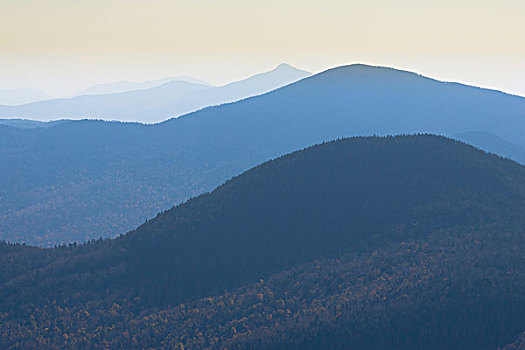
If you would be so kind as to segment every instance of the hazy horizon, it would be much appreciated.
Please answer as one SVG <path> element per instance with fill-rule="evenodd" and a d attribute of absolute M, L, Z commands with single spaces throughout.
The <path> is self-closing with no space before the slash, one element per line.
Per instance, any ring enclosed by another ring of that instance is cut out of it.
<path fill-rule="evenodd" d="M 55 99 L 68 98 L 81 95 L 87 90 L 101 86 L 124 83 L 139 84 L 160 81 L 189 81 L 194 78 L 197 83 L 209 84 L 212 87 L 219 87 L 245 80 L 254 76 L 272 71 L 282 64 L 285 64 L 297 69 L 306 71 L 314 75 L 324 72 L 328 70 L 344 66 L 359 65 L 365 65 L 379 67 L 392 68 L 397 70 L 413 72 L 422 76 L 436 80 L 446 82 L 457 83 L 486 89 L 500 91 L 515 96 L 525 97 L 525 92 L 508 90 L 492 86 L 487 86 L 467 81 L 463 81 L 456 79 L 447 79 L 420 72 L 416 70 L 385 64 L 375 64 L 361 61 L 344 63 L 333 66 L 328 66 L 320 70 L 312 71 L 292 63 L 283 61 L 272 66 L 266 69 L 249 72 L 242 76 L 222 81 L 214 82 L 199 76 L 181 73 L 176 75 L 152 76 L 145 79 L 128 79 L 124 78 L 116 80 L 102 80 L 94 81 L 86 85 L 81 88 L 63 89 L 63 92 L 53 92 L 45 86 L 41 87 L 28 86 L 12 87 L 0 87 L 0 92 L 7 91 L 14 95 L 17 91 L 32 90 L 46 94 L 47 96 L 37 100 Z M 145 87 L 138 87 L 135 89 L 145 89 Z M 102 92 L 99 94 L 106 94 L 110 92 Z M 131 91 L 132 89 L 123 91 Z M 160 84 L 154 86 L 162 85 Z"/>
<path fill-rule="evenodd" d="M 197 2 L 157 0 L 148 2 L 115 0 L 101 1 L 26 0 L 18 1 L 0 0 L 0 89 L 35 88 L 57 97 L 77 92 L 93 85 L 125 80 L 140 81 L 187 75 L 219 86 L 270 69 L 283 62 L 314 73 L 336 66 L 357 63 L 385 66 L 411 71 L 440 80 L 454 81 L 525 96 L 525 29 L 525 3 L 515 0 L 495 2 L 470 0 L 459 3 L 450 0 L 423 3 L 409 0 L 393 3 L 382 0 L 360 3 L 329 0 L 321 5 L 311 0 L 279 2 L 274 0 L 245 2 L 234 0 L 215 2 L 203 0 Z"/>

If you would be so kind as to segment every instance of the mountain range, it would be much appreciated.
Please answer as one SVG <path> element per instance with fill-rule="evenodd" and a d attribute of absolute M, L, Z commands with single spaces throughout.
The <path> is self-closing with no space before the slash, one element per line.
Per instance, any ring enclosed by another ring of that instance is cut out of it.
<path fill-rule="evenodd" d="M 157 213 L 198 194 L 211 190 L 228 179 L 262 162 L 308 146 L 341 137 L 361 135 L 379 135 L 427 132 L 462 138 L 488 151 L 520 161 L 525 147 L 525 98 L 459 84 L 436 81 L 413 73 L 388 68 L 359 65 L 352 65 L 329 70 L 265 94 L 236 102 L 208 108 L 158 124 L 150 125 L 96 121 L 67 121 L 45 128 L 24 129 L 0 125 L 0 163 L 4 165 L 0 170 L 0 239 L 45 246 L 75 241 L 79 242 L 99 237 L 112 237 L 132 229 Z"/>
<path fill-rule="evenodd" d="M 350 138 L 324 143 L 268 161 L 235 177 L 213 190 L 164 212 L 129 233 L 116 238 L 48 249 L 0 243 L 0 346 L 5 349 L 26 348 L 67 349 L 91 348 L 256 349 L 491 349 L 517 346 L 525 325 L 525 264 L 524 253 L 525 167 L 450 139 L 431 135 Z"/>
<path fill-rule="evenodd" d="M 99 119 L 125 121 L 152 122 L 158 122 L 213 105 L 236 101 L 250 96 L 262 94 L 293 82 L 311 74 L 285 64 L 281 64 L 271 71 L 259 74 L 243 80 L 218 87 L 213 87 L 206 83 L 196 83 L 194 79 L 164 80 L 133 84 L 125 82 L 94 87 L 82 95 L 66 98 L 48 100 L 16 106 L 0 106 L 0 118 L 32 119 L 41 121 L 63 119 Z"/>
<path fill-rule="evenodd" d="M 91 95 L 110 94 L 151 88 L 175 81 L 182 81 L 194 84 L 208 86 L 212 86 L 208 83 L 199 79 L 187 76 L 177 76 L 179 77 L 165 78 L 140 82 L 124 81 L 120 81 L 111 83 L 97 84 L 81 91 L 74 95 Z"/>
<path fill-rule="evenodd" d="M 483 149 L 522 162 L 525 144 L 525 98 L 493 91 L 429 79 L 413 73 L 379 67 L 352 65 L 327 71 L 263 95 L 224 105 L 212 107 L 155 125 L 93 121 L 65 121 L 47 128 L 21 129 L 0 125 L 0 162 L 6 165 L 0 169 L 0 238 L 44 246 L 116 235 L 130 230 L 162 210 L 215 187 L 231 177 L 261 162 L 310 145 L 344 136 L 428 132 L 457 137 Z"/>

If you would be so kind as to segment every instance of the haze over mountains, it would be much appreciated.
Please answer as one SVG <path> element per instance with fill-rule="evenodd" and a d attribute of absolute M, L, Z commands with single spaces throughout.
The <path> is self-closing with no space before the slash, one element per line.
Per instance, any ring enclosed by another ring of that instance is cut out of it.
<path fill-rule="evenodd" d="M 268 72 L 259 74 L 243 80 L 218 87 L 213 87 L 206 83 L 200 83 L 194 79 L 183 78 L 178 80 L 154 81 L 133 84 L 126 82 L 107 85 L 97 86 L 87 90 L 82 95 L 68 98 L 49 100 L 17 106 L 0 106 L 0 118 L 32 119 L 41 121 L 63 119 L 99 119 L 125 121 L 158 122 L 203 108 L 207 106 L 231 102 L 255 95 L 262 94 L 288 84 L 311 74 L 282 63 L 273 70 Z"/>
<path fill-rule="evenodd" d="M 450 139 L 429 135 L 416 136 L 352 138 L 322 144 L 264 163 L 232 179 L 210 193 L 204 194 L 157 216 L 134 231 L 116 239 L 49 249 L 0 244 L 0 347 L 5 348 L 78 348 L 271 349 L 493 349 L 513 343 L 525 329 L 525 232 L 525 167 Z"/>
<path fill-rule="evenodd" d="M 17 105 L 39 101 L 49 99 L 53 97 L 42 91 L 35 89 L 0 89 L 0 105 Z"/>
<path fill-rule="evenodd" d="M 0 186 L 0 238 L 46 246 L 63 242 L 82 241 L 92 238 L 114 236 L 132 229 L 157 213 L 200 193 L 211 190 L 229 178 L 264 161 L 307 146 L 344 136 L 427 132 L 453 136 L 474 132 L 477 136 L 473 143 L 504 156 L 519 154 L 492 140 L 496 139 L 521 149 L 525 146 L 525 98 L 493 91 L 429 79 L 413 73 L 386 68 L 361 65 L 353 65 L 333 69 L 302 80 L 266 94 L 237 102 L 209 108 L 155 125 L 126 124 L 95 121 L 69 121 L 47 128 L 27 129 L 0 127 L 0 161 L 7 166 L 0 168 L 0 177 L 4 179 Z"/>
<path fill-rule="evenodd" d="M 202 80 L 186 76 L 178 76 L 178 77 L 158 79 L 140 82 L 122 81 L 111 83 L 97 84 L 67 97 L 68 98 L 84 95 L 95 95 L 108 94 L 146 89 L 162 85 L 171 82 L 178 81 L 182 81 L 200 85 L 211 86 L 210 84 Z M 0 105 L 8 106 L 12 106 L 53 99 L 57 99 L 57 98 L 37 89 L 0 89 Z"/>
<path fill-rule="evenodd" d="M 150 88 L 162 85 L 170 82 L 177 81 L 182 81 L 200 85 L 211 86 L 210 84 L 202 80 L 191 77 L 185 76 L 177 76 L 179 77 L 167 78 L 159 79 L 140 82 L 120 81 L 112 83 L 98 84 L 76 93 L 76 95 L 92 95 L 107 94 L 123 92 L 135 90 L 141 90 Z"/>
<path fill-rule="evenodd" d="M 525 350 L 525 20 L 525 1 L 255 1 L 0 0 L 0 89 L 20 87 L 43 90 L 0 91 L 0 350 Z M 357 62 L 382 63 L 390 66 L 376 66 Z"/>

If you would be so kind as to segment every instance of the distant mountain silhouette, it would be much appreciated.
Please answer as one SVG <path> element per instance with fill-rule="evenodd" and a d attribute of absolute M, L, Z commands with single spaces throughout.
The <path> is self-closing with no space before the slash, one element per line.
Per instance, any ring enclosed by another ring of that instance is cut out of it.
<path fill-rule="evenodd" d="M 40 101 L 52 98 L 53 97 L 42 91 L 35 89 L 0 89 L 0 105 L 12 106 L 17 105 Z"/>
<path fill-rule="evenodd" d="M 125 121 L 154 122 L 161 121 L 209 106 L 229 102 L 264 93 L 296 81 L 310 74 L 287 65 L 283 64 L 269 72 L 259 74 L 249 78 L 220 87 L 215 87 L 183 81 L 170 81 L 158 86 L 147 88 L 136 85 L 139 90 L 97 95 L 86 94 L 70 98 L 50 100 L 13 107 L 5 106 L 0 106 L 0 118 L 17 118 L 43 120 L 72 119 L 99 119 Z M 127 82 L 115 85 L 98 87 L 91 91 L 108 91 L 115 89 L 131 87 Z M 161 81 L 143 83 L 144 86 L 161 83 Z"/>
<path fill-rule="evenodd" d="M 123 81 L 113 82 L 115 83 L 98 84 L 74 94 L 77 96 L 82 95 L 94 95 L 118 93 L 123 92 L 146 89 L 166 84 L 167 83 L 177 81 L 182 81 L 200 85 L 211 86 L 210 84 L 202 80 L 186 76 L 178 76 L 178 77 L 158 79 L 159 80 L 152 80 L 140 82 Z"/>
<path fill-rule="evenodd" d="M 227 179 L 264 161 L 310 145 L 345 136 L 429 132 L 453 136 L 467 132 L 487 132 L 521 148 L 525 147 L 525 98 L 453 83 L 444 83 L 412 73 L 386 68 L 355 65 L 330 70 L 263 95 L 224 105 L 212 107 L 155 125 L 90 121 L 67 122 L 45 129 L 23 129 L 0 127 L 0 164 L 7 164 L 0 169 L 0 238 L 46 246 L 62 242 L 79 241 L 101 236 L 106 237 L 126 232 L 159 212 L 200 193 L 211 190 Z M 487 151 L 498 152 L 502 149 L 488 147 Z"/>
<path fill-rule="evenodd" d="M 421 135 L 417 136 L 352 138 L 318 145 L 266 162 L 228 181 L 210 193 L 203 194 L 169 210 L 119 238 L 45 250 L 0 243 L 0 347 L 36 348 L 313 349 L 488 349 L 511 343 L 525 328 L 525 230 L 525 167 L 444 137 Z"/>
<path fill-rule="evenodd" d="M 213 89 L 199 91 L 189 94 L 182 100 L 173 104 L 170 110 L 174 111 L 173 116 L 179 116 L 206 107 L 201 103 L 206 100 L 206 106 L 212 106 L 236 101 L 250 96 L 259 95 L 294 82 L 310 75 L 311 73 L 295 68 L 287 64 L 281 64 L 269 72 L 258 74 L 244 80 L 235 82 Z"/>
<path fill-rule="evenodd" d="M 12 107 L 0 107 L 0 117 L 19 117 L 43 120 L 72 119 L 85 118 L 119 120 L 141 120 L 142 116 L 150 114 L 151 110 L 168 106 L 174 101 L 193 91 L 210 88 L 211 87 L 180 81 L 175 81 L 147 89 L 112 94 L 94 95 L 85 95 L 62 99 L 55 99 Z"/>

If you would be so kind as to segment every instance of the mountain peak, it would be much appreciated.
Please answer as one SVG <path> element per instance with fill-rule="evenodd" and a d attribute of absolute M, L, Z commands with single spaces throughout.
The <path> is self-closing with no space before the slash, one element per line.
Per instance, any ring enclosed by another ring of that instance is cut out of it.
<path fill-rule="evenodd" d="M 305 72 L 307 71 L 302 70 L 291 65 L 283 62 L 276 66 L 272 71 L 291 71 L 302 72 L 306 73 L 311 74 L 310 72 Z"/>
<path fill-rule="evenodd" d="M 289 64 L 285 63 L 281 63 L 275 68 L 278 69 L 297 69 Z"/>
<path fill-rule="evenodd" d="M 384 66 L 380 66 L 370 65 L 359 63 L 344 65 L 328 69 L 320 74 L 326 74 L 324 73 L 332 74 L 336 74 L 340 75 L 361 73 L 372 74 L 383 74 L 387 73 L 391 74 L 402 75 L 404 74 L 414 76 L 420 76 L 419 74 L 412 72 L 390 67 Z"/>

